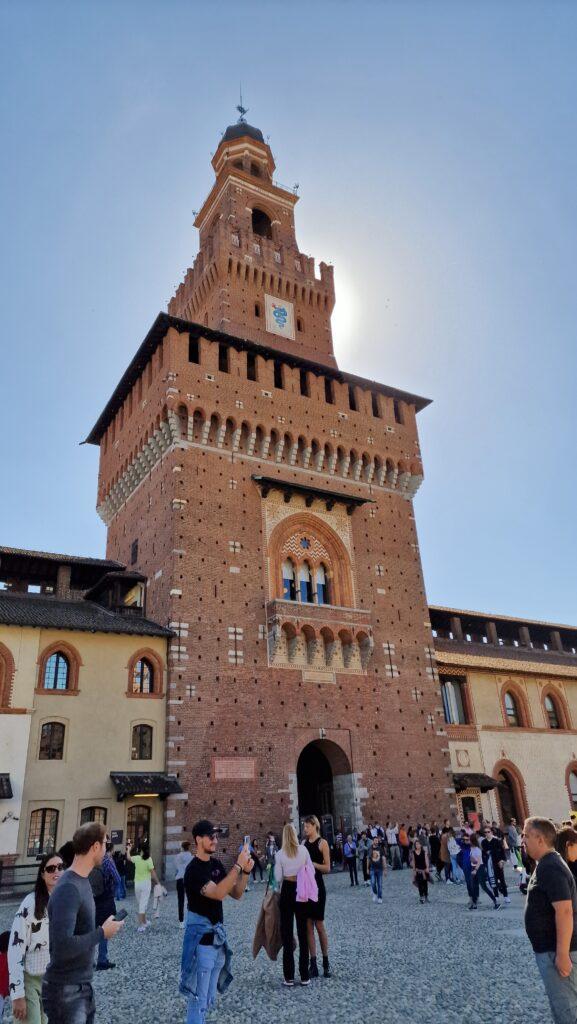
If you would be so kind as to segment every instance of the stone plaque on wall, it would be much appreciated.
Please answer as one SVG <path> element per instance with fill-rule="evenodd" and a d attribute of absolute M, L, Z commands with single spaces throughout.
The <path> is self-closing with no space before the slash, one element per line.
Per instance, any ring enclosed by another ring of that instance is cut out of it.
<path fill-rule="evenodd" d="M 215 781 L 254 781 L 256 774 L 256 759 L 248 757 L 227 757 L 219 758 L 217 757 L 213 759 L 213 775 Z"/>

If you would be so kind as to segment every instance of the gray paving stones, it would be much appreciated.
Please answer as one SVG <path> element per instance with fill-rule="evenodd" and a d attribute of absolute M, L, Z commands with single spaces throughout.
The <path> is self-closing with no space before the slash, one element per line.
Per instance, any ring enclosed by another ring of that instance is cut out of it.
<path fill-rule="evenodd" d="M 430 905 L 420 906 L 409 871 L 390 873 L 385 883 L 382 905 L 373 904 L 367 888 L 350 889 L 348 875 L 332 875 L 328 880 L 327 924 L 330 938 L 333 979 L 313 981 L 309 988 L 282 989 L 280 960 L 274 965 L 261 952 L 255 962 L 250 953 L 256 917 L 265 887 L 257 883 L 240 903 L 226 901 L 225 918 L 234 952 L 233 966 L 234 982 L 208 1021 L 230 1024 L 249 1019 L 252 1024 L 300 1024 L 313 1019 L 320 1024 L 366 1024 L 367 1020 L 399 1024 L 462 1024 L 474 1019 L 475 1024 L 526 1024 L 528 1019 L 549 1022 L 549 1010 L 522 924 L 523 898 L 512 885 L 512 904 L 495 913 L 484 894 L 477 912 L 468 912 L 465 886 L 433 885 Z M 185 1003 L 177 991 L 182 934 L 177 925 L 175 894 L 171 894 L 161 907 L 161 917 L 146 934 L 137 934 L 132 898 L 125 902 L 131 913 L 121 937 L 109 946 L 111 958 L 119 966 L 113 971 L 95 974 L 94 984 L 98 1009 L 97 1020 L 105 1024 L 185 1022 Z M 15 906 L 0 903 L 0 930 L 10 925 Z"/>

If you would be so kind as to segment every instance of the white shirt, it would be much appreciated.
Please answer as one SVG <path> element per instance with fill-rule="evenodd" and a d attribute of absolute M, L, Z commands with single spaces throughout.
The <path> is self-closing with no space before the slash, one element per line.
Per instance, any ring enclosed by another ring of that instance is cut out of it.
<path fill-rule="evenodd" d="M 472 846 L 470 856 L 471 864 L 472 868 L 478 869 L 482 862 L 482 852 L 480 848 Z"/>
<path fill-rule="evenodd" d="M 43 977 L 49 962 L 49 924 L 47 911 L 41 921 L 37 920 L 34 913 L 35 901 L 35 894 L 31 893 L 25 897 L 19 907 L 13 922 L 8 949 L 8 961 L 10 984 L 14 986 L 10 994 L 12 999 L 23 998 L 25 994 L 24 983 L 24 972 L 35 977 Z"/>
<path fill-rule="evenodd" d="M 193 855 L 188 851 L 182 851 L 175 857 L 176 869 L 176 880 L 182 880 L 187 866 L 193 858 Z"/>
<path fill-rule="evenodd" d="M 275 877 L 278 884 L 282 883 L 284 877 L 288 877 L 293 878 L 297 876 L 299 870 L 307 863 L 312 862 L 307 849 L 303 846 L 299 846 L 296 857 L 289 857 L 282 849 L 275 854 Z"/>
<path fill-rule="evenodd" d="M 389 845 L 397 845 L 398 841 L 398 829 L 395 827 L 391 827 L 386 829 L 386 835 L 387 841 Z"/>

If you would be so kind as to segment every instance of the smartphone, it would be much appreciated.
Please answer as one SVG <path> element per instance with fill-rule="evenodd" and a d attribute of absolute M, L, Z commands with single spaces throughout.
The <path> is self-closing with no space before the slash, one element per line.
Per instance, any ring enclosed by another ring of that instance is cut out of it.
<path fill-rule="evenodd" d="M 116 914 L 113 919 L 114 921 L 119 922 L 124 920 L 128 916 L 128 912 L 125 908 L 121 908 Z"/>
<path fill-rule="evenodd" d="M 250 851 L 251 842 L 251 838 L 250 835 L 245 835 L 244 838 L 244 844 L 248 851 Z"/>

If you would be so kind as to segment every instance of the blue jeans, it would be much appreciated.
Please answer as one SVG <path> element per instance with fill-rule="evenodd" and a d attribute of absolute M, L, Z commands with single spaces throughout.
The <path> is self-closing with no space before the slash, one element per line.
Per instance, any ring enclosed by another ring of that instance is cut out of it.
<path fill-rule="evenodd" d="M 97 964 L 102 965 L 108 963 L 108 939 L 102 938 L 98 944 L 98 949 Z"/>
<path fill-rule="evenodd" d="M 461 868 L 459 867 L 456 856 L 451 855 L 451 862 L 453 878 L 455 882 L 463 881 L 465 877 L 463 872 Z"/>
<path fill-rule="evenodd" d="M 535 953 L 536 963 L 542 978 L 549 1001 L 553 1019 L 556 1024 L 574 1024 L 577 1019 L 577 952 L 571 952 L 570 956 L 574 966 L 572 971 L 568 978 L 561 977 L 555 967 L 555 953 L 551 952 Z"/>
<path fill-rule="evenodd" d="M 370 878 L 373 894 L 377 896 L 380 900 L 382 897 L 382 885 L 383 873 L 382 869 L 377 869 L 371 866 L 370 873 Z"/>
<path fill-rule="evenodd" d="M 199 945 L 197 949 L 197 964 L 196 995 L 189 996 L 186 1024 L 203 1024 L 207 1010 L 214 1005 L 216 996 L 218 979 L 225 960 L 224 946 L 209 946 Z"/>
<path fill-rule="evenodd" d="M 52 985 L 43 981 L 42 998 L 43 1008 L 49 1024 L 92 1024 L 95 1020 L 95 1003 L 92 987 L 90 983 L 64 985 Z"/>

